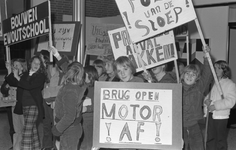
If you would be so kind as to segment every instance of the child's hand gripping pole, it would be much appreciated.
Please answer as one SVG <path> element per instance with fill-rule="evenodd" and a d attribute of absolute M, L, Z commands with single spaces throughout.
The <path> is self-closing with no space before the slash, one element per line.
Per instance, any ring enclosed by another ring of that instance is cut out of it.
<path fill-rule="evenodd" d="M 222 98 L 223 98 L 223 94 L 222 89 L 220 85 L 217 77 L 212 63 L 211 58 L 209 54 L 209 51 L 207 50 L 210 50 L 205 41 L 204 38 L 200 25 L 198 19 L 195 19 L 195 23 L 197 27 L 199 33 L 200 39 L 201 37 L 201 41 L 203 45 L 203 51 L 205 52 L 205 56 L 207 59 L 209 63 L 211 70 L 212 73 L 216 84 L 217 86 L 218 91 Z"/>

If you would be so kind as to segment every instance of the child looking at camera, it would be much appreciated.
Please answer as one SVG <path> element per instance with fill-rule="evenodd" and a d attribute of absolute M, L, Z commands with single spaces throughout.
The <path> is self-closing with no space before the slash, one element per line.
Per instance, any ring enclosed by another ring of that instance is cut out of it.
<path fill-rule="evenodd" d="M 133 64 L 129 58 L 125 56 L 120 56 L 122 57 L 117 58 L 115 62 L 116 69 L 118 77 L 119 77 L 122 82 L 143 82 L 145 81 L 141 78 L 133 75 L 136 73 L 136 69 Z"/>
<path fill-rule="evenodd" d="M 212 74 L 207 60 L 204 56 L 204 66 L 203 64 L 202 75 L 200 69 L 197 65 L 193 64 L 191 64 L 185 67 L 181 76 L 181 80 L 183 87 L 183 132 L 184 144 L 186 150 L 189 146 L 191 150 L 204 150 L 203 136 L 200 128 L 198 122 L 200 120 L 203 118 L 203 113 L 202 104 L 203 106 L 204 93 L 207 91 L 212 80 Z M 205 54 L 209 51 L 209 49 L 206 45 L 203 50 Z"/>

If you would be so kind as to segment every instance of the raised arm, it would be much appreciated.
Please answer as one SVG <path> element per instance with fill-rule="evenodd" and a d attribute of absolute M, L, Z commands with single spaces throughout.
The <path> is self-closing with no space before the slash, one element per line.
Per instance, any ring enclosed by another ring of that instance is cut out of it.
<path fill-rule="evenodd" d="M 66 55 L 61 56 L 58 51 L 54 46 L 51 46 L 50 48 L 50 52 L 51 50 L 54 56 L 55 56 L 58 61 L 56 62 L 57 66 L 61 69 L 64 74 L 67 72 L 68 64 L 69 66 L 69 61 L 68 57 L 64 56 Z"/>
<path fill-rule="evenodd" d="M 208 61 L 206 57 L 206 54 L 209 53 L 210 49 L 207 45 L 206 47 L 203 48 L 204 55 L 203 59 L 204 57 L 204 62 L 202 71 L 201 78 L 200 78 L 198 83 L 201 91 L 204 93 L 209 87 L 210 83 L 212 83 L 213 79 L 213 77 L 211 69 Z"/>

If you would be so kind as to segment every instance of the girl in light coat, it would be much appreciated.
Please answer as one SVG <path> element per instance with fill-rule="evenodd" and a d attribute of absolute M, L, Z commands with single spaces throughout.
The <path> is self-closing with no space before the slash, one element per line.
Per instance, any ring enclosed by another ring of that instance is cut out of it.
<path fill-rule="evenodd" d="M 225 61 L 221 60 L 218 61 L 213 64 L 219 81 L 219 83 L 223 91 L 223 99 L 219 93 L 216 84 L 214 84 L 211 90 L 211 91 L 207 97 L 204 102 L 205 106 L 205 110 L 208 110 L 209 112 L 208 126 L 207 137 L 206 149 L 209 150 L 226 150 L 227 148 L 227 125 L 230 113 L 230 109 L 235 105 L 236 99 L 236 86 L 234 82 L 230 79 L 230 69 L 228 65 Z"/>

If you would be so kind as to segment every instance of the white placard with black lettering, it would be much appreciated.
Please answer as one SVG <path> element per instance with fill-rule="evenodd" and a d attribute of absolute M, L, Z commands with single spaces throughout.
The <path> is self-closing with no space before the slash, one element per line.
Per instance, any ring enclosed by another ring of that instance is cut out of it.
<path fill-rule="evenodd" d="M 191 21 L 197 18 L 193 5 L 191 0 L 116 0 L 119 9 L 126 27 L 128 31 L 133 42 L 136 43 L 143 40 L 154 36 L 161 33 L 169 30 L 186 23 Z"/>

